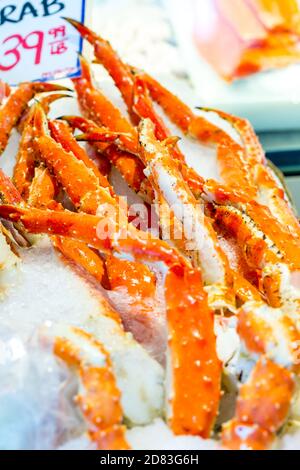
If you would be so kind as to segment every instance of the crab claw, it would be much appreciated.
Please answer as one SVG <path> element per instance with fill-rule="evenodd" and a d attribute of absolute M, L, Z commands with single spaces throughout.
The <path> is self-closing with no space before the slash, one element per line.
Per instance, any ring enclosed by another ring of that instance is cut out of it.
<path fill-rule="evenodd" d="M 89 42 L 94 43 L 96 40 L 97 42 L 97 35 L 83 24 L 69 17 L 62 17 L 62 19 L 63 19 L 72 25 L 80 34 L 83 38 L 88 40 Z"/>
<path fill-rule="evenodd" d="M 137 148 L 135 140 L 136 136 L 134 134 L 131 139 L 126 141 L 126 148 L 131 141 L 134 145 L 129 146 L 130 151 L 121 151 L 114 145 L 105 146 L 105 144 L 97 142 L 93 142 L 93 145 L 100 157 L 104 158 L 117 168 L 128 184 L 135 192 L 143 196 L 146 201 L 150 202 L 154 199 L 154 195 L 152 187 L 150 183 L 144 174 L 144 165 L 137 156 L 131 152 L 136 152 Z M 99 127 L 92 121 L 86 118 L 75 116 L 63 116 L 58 119 L 65 121 L 74 129 L 80 129 L 85 134 L 98 131 Z"/>
<path fill-rule="evenodd" d="M 76 140 L 68 123 L 63 120 L 55 120 L 49 122 L 49 128 L 52 136 L 55 141 L 61 145 L 66 152 L 71 152 L 78 160 L 83 162 L 87 168 L 91 170 L 98 179 L 100 186 L 107 188 L 109 188 L 110 193 L 113 194 L 112 188 L 106 176 L 93 160 L 89 157 L 86 151 L 80 146 Z"/>
<path fill-rule="evenodd" d="M 46 114 L 48 114 L 50 110 L 51 105 L 55 102 L 60 99 L 67 98 L 71 98 L 72 96 L 66 93 L 50 93 L 52 94 L 42 95 L 42 96 L 38 98 L 38 100 L 41 104 Z M 31 108 L 32 107 L 28 106 L 18 124 L 18 130 L 21 134 L 24 130 L 24 129 L 30 118 Z"/>
<path fill-rule="evenodd" d="M 35 105 L 27 108 L 22 117 L 18 125 L 18 129 L 22 134 L 13 175 L 14 184 L 25 201 L 27 201 L 29 196 L 29 189 L 34 176 L 36 161 L 39 159 L 37 150 L 34 141 L 37 129 L 34 127 Z M 60 99 L 71 97 L 65 93 L 55 93 L 41 96 L 37 102 L 46 115 L 49 113 L 51 104 Z"/>
<path fill-rule="evenodd" d="M 121 138 L 122 136 L 126 136 L 130 137 L 129 134 L 120 133 L 107 130 L 107 129 L 103 128 L 103 130 L 98 129 L 100 130 L 94 132 L 81 134 L 76 136 L 76 140 L 79 141 L 104 142 L 115 142 L 116 140 Z"/>
<path fill-rule="evenodd" d="M 51 92 L 60 91 L 72 92 L 74 91 L 70 88 L 62 85 L 46 82 L 34 82 L 30 83 L 25 83 L 20 85 L 20 86 L 25 85 L 29 86 L 37 93 Z"/>
<path fill-rule="evenodd" d="M 70 18 L 63 18 L 67 21 L 79 32 L 81 36 L 89 42 L 95 49 L 95 55 L 96 57 L 108 71 L 113 78 L 117 86 L 120 90 L 124 100 L 132 116 L 133 121 L 136 122 L 137 118 L 132 110 L 133 98 L 132 88 L 133 86 L 133 78 L 126 64 L 123 63 L 111 46 L 110 43 L 99 36 L 84 25 Z"/>
<path fill-rule="evenodd" d="M 72 95 L 65 93 L 51 93 L 51 94 L 40 97 L 38 101 L 41 103 L 46 114 L 48 114 L 51 104 L 52 104 L 57 101 L 64 98 L 72 98 Z"/>
<path fill-rule="evenodd" d="M 13 128 L 17 125 L 30 100 L 38 93 L 61 91 L 73 91 L 68 88 L 61 85 L 54 84 L 43 82 L 36 82 L 30 83 L 24 82 L 16 90 L 16 91 L 10 94 L 7 100 L 0 109 L 0 120 L 1 124 L 0 131 L 0 155 L 3 153 L 8 143 L 9 138 Z"/>
<path fill-rule="evenodd" d="M 106 252 L 109 250 L 111 245 L 108 233 L 104 240 L 97 236 L 97 226 L 99 222 L 99 217 L 86 214 L 78 214 L 67 211 L 61 212 L 31 208 L 24 208 L 11 205 L 0 205 L 0 216 L 5 219 L 14 222 L 21 222 L 24 227 L 28 232 L 36 234 L 43 233 L 50 235 L 56 235 L 69 237 L 78 239 Z"/>
<path fill-rule="evenodd" d="M 5 175 L 3 171 L 0 168 L 0 200 L 5 203 L 12 204 L 19 204 L 23 201 L 19 193 L 12 182 L 9 177 Z"/>
<path fill-rule="evenodd" d="M 114 132 L 108 130 L 104 128 L 100 128 L 93 132 L 81 134 L 75 137 L 77 141 L 100 142 L 106 142 L 104 143 L 111 142 L 116 143 L 120 149 L 130 152 L 132 148 L 137 148 L 139 142 L 133 140 L 130 134 Z"/>

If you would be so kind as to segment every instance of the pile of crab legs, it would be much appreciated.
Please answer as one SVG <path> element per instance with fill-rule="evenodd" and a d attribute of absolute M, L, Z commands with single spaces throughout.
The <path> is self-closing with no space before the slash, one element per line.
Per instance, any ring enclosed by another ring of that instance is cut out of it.
<path fill-rule="evenodd" d="M 22 137 L 12 180 L 0 173 L 0 216 L 26 232 L 49 235 L 56 249 L 108 289 L 125 288 L 133 300 L 138 297 L 140 306 L 155 294 L 156 280 L 149 264 L 162 261 L 166 267 L 164 288 L 168 334 L 167 375 L 171 380 L 166 385 L 166 418 L 173 433 L 197 435 L 207 439 L 212 434 L 220 403 L 222 365 L 217 357 L 214 316 L 236 316 L 238 332 L 245 349 L 257 361 L 246 382 L 240 386 L 235 415 L 222 429 L 222 445 L 231 449 L 266 449 L 271 447 L 278 433 L 287 421 L 297 383 L 300 339 L 298 314 L 300 306 L 300 229 L 298 220 L 278 179 L 268 165 L 262 148 L 251 126 L 247 121 L 216 110 L 210 110 L 229 123 L 239 137 L 239 142 L 207 119 L 205 114 L 196 114 L 152 77 L 122 62 L 109 43 L 75 20 L 67 19 L 93 47 L 96 62 L 104 66 L 120 91 L 128 110 L 129 119 L 123 115 L 94 84 L 88 62 L 81 56 L 82 76 L 73 80 L 83 117 L 67 116 L 51 121 L 47 116 L 51 103 L 66 94 L 67 90 L 52 84 L 21 84 L 15 92 L 4 86 L 0 114 L 0 152 L 4 151 L 13 128 L 17 125 Z M 55 353 L 79 374 L 84 392 L 78 396 L 78 403 L 87 422 L 91 439 L 101 448 L 128 449 L 123 421 L 124 416 L 109 354 L 102 344 L 83 331 L 73 329 L 71 336 L 56 337 Z M 126 204 L 115 192 L 109 181 L 110 164 L 117 168 L 129 186 L 147 203 L 158 203 L 160 225 L 171 224 L 173 234 L 188 224 L 189 237 L 173 237 L 167 242 L 137 228 L 129 221 Z M 188 165 L 176 138 L 172 136 L 153 103 L 158 104 L 173 123 L 185 134 L 199 142 L 216 148 L 219 173 L 222 181 L 206 180 Z M 87 341 L 103 359 L 100 366 L 91 364 L 81 349 Z M 96 160 L 91 159 L 78 141 L 87 141 L 95 148 Z M 28 103 L 38 92 L 56 92 L 43 96 L 30 107 Z M 72 211 L 65 209 L 62 190 L 72 204 Z M 108 207 L 117 209 L 118 217 L 112 221 Z M 227 252 L 228 243 L 235 254 L 235 264 Z M 99 225 L 109 229 L 99 238 Z M 75 136 L 75 129 L 83 133 Z"/>

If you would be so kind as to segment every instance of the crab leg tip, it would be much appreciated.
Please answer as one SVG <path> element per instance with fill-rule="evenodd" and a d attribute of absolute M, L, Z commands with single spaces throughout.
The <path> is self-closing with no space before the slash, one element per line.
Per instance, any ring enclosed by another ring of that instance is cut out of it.
<path fill-rule="evenodd" d="M 62 17 L 62 19 L 63 19 L 69 23 L 76 29 L 77 29 L 80 34 L 85 38 L 89 40 L 95 40 L 97 37 L 97 35 L 86 26 L 83 24 L 71 18 L 67 17 Z"/>

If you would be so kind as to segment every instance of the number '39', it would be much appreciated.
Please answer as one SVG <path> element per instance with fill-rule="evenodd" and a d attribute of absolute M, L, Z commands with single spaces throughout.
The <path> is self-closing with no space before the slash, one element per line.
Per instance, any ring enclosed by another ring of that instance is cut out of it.
<path fill-rule="evenodd" d="M 8 64 L 6 65 L 0 62 L 0 71 L 8 71 L 14 68 L 20 62 L 23 50 L 35 50 L 34 63 L 36 65 L 40 64 L 41 60 L 43 46 L 44 40 L 44 33 L 40 31 L 34 31 L 23 37 L 19 34 L 15 34 L 8 37 L 3 41 L 1 47 L 1 51 L 4 50 L 3 56 L 8 58 Z"/>

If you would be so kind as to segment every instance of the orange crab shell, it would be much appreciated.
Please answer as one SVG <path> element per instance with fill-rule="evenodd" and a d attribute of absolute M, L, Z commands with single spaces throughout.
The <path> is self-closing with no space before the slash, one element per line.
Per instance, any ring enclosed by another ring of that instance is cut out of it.
<path fill-rule="evenodd" d="M 199 435 L 205 438 L 209 437 L 217 415 L 220 395 L 221 364 L 216 353 L 216 339 L 213 327 L 214 320 L 212 311 L 208 307 L 206 295 L 203 290 L 200 271 L 190 270 L 181 270 L 178 266 L 169 270 L 165 286 L 167 309 L 167 318 L 169 333 L 169 347 L 171 352 L 172 374 L 172 391 L 169 403 L 170 411 L 169 422 L 174 434 L 186 434 Z"/>

